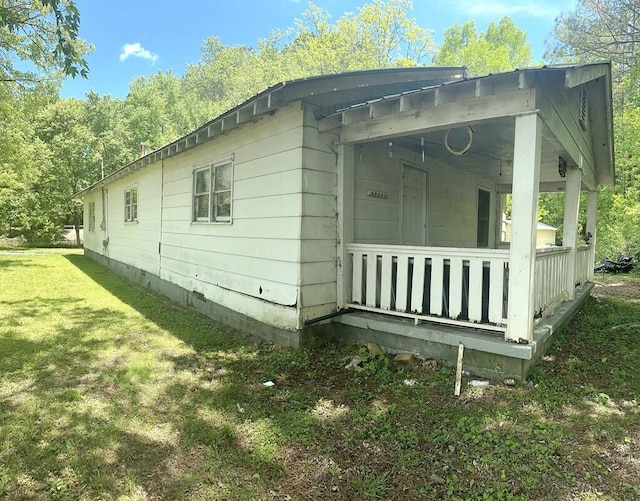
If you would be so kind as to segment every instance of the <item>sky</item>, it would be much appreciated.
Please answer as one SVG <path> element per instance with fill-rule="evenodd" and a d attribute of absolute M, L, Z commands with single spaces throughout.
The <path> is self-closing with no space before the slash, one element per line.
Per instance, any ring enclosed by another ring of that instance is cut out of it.
<path fill-rule="evenodd" d="M 255 47 L 258 40 L 267 36 L 274 30 L 290 28 L 309 6 L 306 0 L 75 0 L 81 16 L 80 36 L 96 48 L 86 59 L 90 68 L 89 79 L 69 78 L 63 84 L 60 96 L 82 98 L 91 90 L 117 98 L 126 97 L 129 83 L 137 76 L 148 76 L 160 71 L 182 75 L 187 65 L 197 63 L 200 57 L 202 44 L 209 36 L 218 36 L 224 45 L 243 45 Z M 437 43 L 441 43 L 443 31 L 455 23 L 474 21 L 479 31 L 484 31 L 491 22 L 498 22 L 505 15 L 511 17 L 517 26 L 526 32 L 533 51 L 534 62 L 542 61 L 545 48 L 544 43 L 551 33 L 557 16 L 574 8 L 577 0 L 413 0 L 413 10 L 410 14 L 422 28 L 432 29 Z M 333 23 L 346 12 L 354 12 L 368 0 L 314 0 L 314 4 L 329 12 Z"/>

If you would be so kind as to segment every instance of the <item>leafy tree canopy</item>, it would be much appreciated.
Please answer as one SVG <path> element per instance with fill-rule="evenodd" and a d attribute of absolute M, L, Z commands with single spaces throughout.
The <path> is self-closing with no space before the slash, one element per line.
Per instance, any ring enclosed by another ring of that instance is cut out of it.
<path fill-rule="evenodd" d="M 19 82 L 26 83 L 35 81 L 37 78 L 33 71 L 23 70 L 24 64 L 16 66 L 14 62 L 15 58 L 32 63 L 38 71 L 52 76 L 57 71 L 64 76 L 76 76 L 87 77 L 88 69 L 84 56 L 91 48 L 78 36 L 80 14 L 73 0 L 1 0 L 0 5 L 0 81 Z"/>
<path fill-rule="evenodd" d="M 434 59 L 435 64 L 443 66 L 453 66 L 466 65 L 473 76 L 512 70 L 516 68 L 529 66 L 532 60 L 531 47 L 526 40 L 526 32 L 515 26 L 514 21 L 507 17 L 503 17 L 499 24 L 491 23 L 485 33 L 478 33 L 474 22 L 470 21 L 461 25 L 457 23 L 444 31 L 444 42 Z"/>
<path fill-rule="evenodd" d="M 318 75 L 365 69 L 422 64 L 435 53 L 435 44 L 432 31 L 420 27 L 409 15 L 412 5 L 409 0 L 374 1 L 364 5 L 354 13 L 346 13 L 332 25 L 329 13 L 312 3 L 293 28 L 283 31 L 275 31 L 267 38 L 259 41 L 256 48 L 241 46 L 226 46 L 216 37 L 207 38 L 202 48 L 202 57 L 198 63 L 187 67 L 184 85 L 200 99 L 213 102 L 215 112 L 223 112 L 267 87 L 280 81 Z"/>
<path fill-rule="evenodd" d="M 557 17 L 553 40 L 548 44 L 547 57 L 553 60 L 565 62 L 576 61 L 611 60 L 628 68 L 636 63 L 636 47 L 640 39 L 640 0 L 579 0 L 575 9 Z"/>
<path fill-rule="evenodd" d="M 640 156 L 640 90 L 639 84 L 640 70 L 636 46 L 640 40 L 640 0 L 579 0 L 575 8 L 557 18 L 553 37 L 548 43 L 547 57 L 556 62 L 587 62 L 597 60 L 611 60 L 613 64 L 614 126 L 615 131 L 616 185 L 612 187 L 604 187 L 599 190 L 598 243 L 597 255 L 614 257 L 620 252 L 628 252 L 640 257 L 640 169 L 638 160 Z"/>

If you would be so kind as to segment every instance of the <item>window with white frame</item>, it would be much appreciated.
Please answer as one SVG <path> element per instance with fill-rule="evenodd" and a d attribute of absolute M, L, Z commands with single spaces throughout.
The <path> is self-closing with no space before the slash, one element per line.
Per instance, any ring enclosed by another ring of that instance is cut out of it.
<path fill-rule="evenodd" d="M 91 201 L 93 202 L 89 202 L 88 209 L 88 227 L 89 231 L 94 232 L 95 230 L 95 202 Z"/>
<path fill-rule="evenodd" d="M 204 222 L 231 222 L 231 213 L 233 174 L 233 162 L 229 160 L 213 164 L 194 170 L 193 199 L 193 221 Z"/>
<path fill-rule="evenodd" d="M 137 187 L 133 187 L 128 189 L 124 191 L 124 216 L 125 222 L 137 222 L 138 218 L 138 191 Z"/>

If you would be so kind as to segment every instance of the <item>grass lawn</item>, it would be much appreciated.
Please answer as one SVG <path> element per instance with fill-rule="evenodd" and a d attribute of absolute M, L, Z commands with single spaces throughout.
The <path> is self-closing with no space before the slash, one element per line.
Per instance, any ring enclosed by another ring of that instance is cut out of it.
<path fill-rule="evenodd" d="M 597 277 L 602 284 L 531 375 L 529 384 L 512 387 L 493 382 L 489 388 L 466 388 L 460 397 L 453 397 L 454 371 L 430 360 L 411 366 L 394 366 L 385 356 L 371 357 L 363 349 L 364 369 L 359 373 L 343 369 L 358 347 L 331 347 L 307 352 L 270 346 L 170 303 L 126 282 L 73 250 L 40 251 L 0 252 L 0 499 L 76 499 L 137 500 L 359 499 L 618 500 L 640 498 L 640 277 Z M 404 384 L 405 378 L 418 380 L 413 388 Z"/>

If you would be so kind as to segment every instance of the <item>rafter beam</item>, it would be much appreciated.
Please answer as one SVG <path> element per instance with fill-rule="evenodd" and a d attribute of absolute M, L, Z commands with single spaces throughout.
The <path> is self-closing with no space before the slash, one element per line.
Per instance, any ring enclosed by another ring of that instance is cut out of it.
<path fill-rule="evenodd" d="M 535 110 L 535 89 L 515 91 L 496 96 L 488 96 L 466 100 L 461 102 L 453 102 L 437 106 L 430 106 L 401 113 L 396 115 L 370 119 L 364 119 L 355 122 L 344 124 L 341 129 L 340 138 L 341 142 L 350 143 L 371 141 L 388 138 L 419 133 L 424 131 L 442 129 L 454 125 L 458 126 L 476 123 L 487 120 L 517 115 Z"/>

